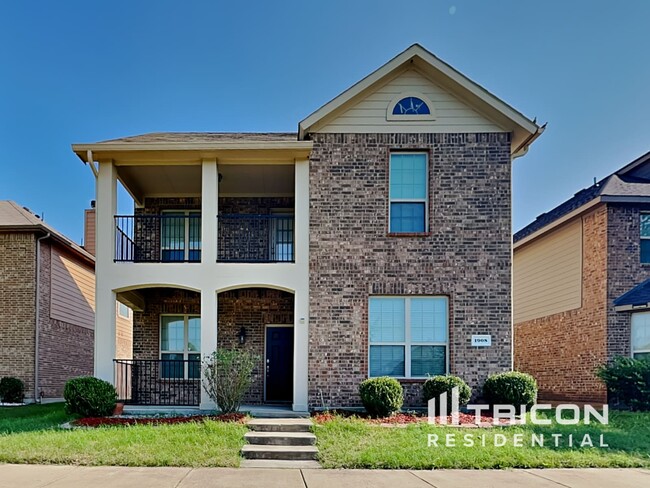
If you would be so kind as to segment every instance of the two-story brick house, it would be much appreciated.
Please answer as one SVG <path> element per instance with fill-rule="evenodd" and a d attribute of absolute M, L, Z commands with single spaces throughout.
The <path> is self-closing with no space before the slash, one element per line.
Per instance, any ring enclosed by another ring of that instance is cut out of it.
<path fill-rule="evenodd" d="M 244 347 L 260 356 L 247 404 L 286 402 L 297 412 L 321 406 L 359 405 L 357 385 L 369 376 L 392 375 L 404 382 L 408 405 L 420 404 L 419 385 L 428 374 L 454 373 L 478 387 L 489 373 L 511 369 L 511 163 L 524 154 L 543 129 L 421 47 L 414 45 L 300 122 L 298 134 L 159 133 L 73 146 L 74 153 L 91 167 L 97 178 L 97 347 L 95 375 L 114 382 L 130 404 L 214 406 L 201 391 L 199 359 L 219 347 Z M 134 360 L 115 361 L 112 299 L 117 298 L 134 309 Z M 116 216 L 116 183 L 118 179 L 135 200 L 135 215 Z M 492 334 L 492 347 L 478 348 L 470 345 L 473 334 Z"/>
<path fill-rule="evenodd" d="M 65 382 L 72 377 L 93 374 L 94 329 L 95 323 L 95 265 L 92 242 L 87 242 L 81 247 L 28 210 L 12 201 L 0 201 L 0 377 L 16 377 L 24 381 L 26 402 L 62 399 Z M 116 314 L 116 335 L 113 340 L 121 357 L 130 357 L 132 324 L 129 309 L 114 303 Z M 94 222 L 94 210 L 87 210 L 86 217 L 89 230 Z"/>
<path fill-rule="evenodd" d="M 592 402 L 607 402 L 607 390 L 595 374 L 596 368 L 617 356 L 650 357 L 650 294 L 647 281 L 650 277 L 650 153 L 647 153 L 541 216 L 514 235 L 514 304 L 515 368 L 535 375 L 540 387 L 540 398 L 544 400 L 566 400 Z"/>

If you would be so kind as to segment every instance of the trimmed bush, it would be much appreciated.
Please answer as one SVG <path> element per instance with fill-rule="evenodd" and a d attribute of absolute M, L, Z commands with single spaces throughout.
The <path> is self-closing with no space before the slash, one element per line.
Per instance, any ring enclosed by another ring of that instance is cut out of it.
<path fill-rule="evenodd" d="M 597 376 L 604 381 L 613 400 L 617 401 L 623 406 L 632 410 L 650 410 L 650 361 L 646 360 L 640 360 L 627 357 L 615 357 L 611 364 L 607 364 L 600 367 L 597 371 Z"/>
<path fill-rule="evenodd" d="M 260 362 L 261 358 L 245 350 L 237 349 L 220 349 L 204 359 L 203 364 L 204 377 L 203 385 L 210 398 L 216 403 L 222 413 L 227 414 L 239 411 L 242 401 L 252 382 L 252 373 L 256 365 Z"/>
<path fill-rule="evenodd" d="M 451 413 L 451 397 L 453 388 L 457 386 L 459 395 L 459 407 L 466 406 L 471 397 L 472 391 L 465 381 L 456 376 L 446 375 L 440 375 L 428 378 L 423 385 L 423 395 L 426 402 L 433 398 L 438 398 L 442 393 L 447 393 L 447 415 Z M 439 402 L 436 402 L 436 415 L 443 414 L 439 410 Z"/>
<path fill-rule="evenodd" d="M 22 403 L 24 398 L 24 384 L 22 380 L 14 377 L 3 377 L 0 381 L 0 401 L 7 403 Z"/>
<path fill-rule="evenodd" d="M 114 387 L 109 382 L 92 377 L 79 377 L 67 381 L 64 388 L 64 396 L 66 403 L 66 409 L 69 413 L 79 415 L 83 417 L 99 417 L 108 416 L 112 414 L 115 408 L 117 400 L 117 394 Z"/>
<path fill-rule="evenodd" d="M 512 405 L 518 409 L 520 405 L 524 405 L 528 408 L 535 404 L 538 390 L 536 381 L 530 374 L 514 371 L 490 375 L 484 384 L 483 389 L 483 395 L 488 403 L 491 405 L 497 404 Z"/>
<path fill-rule="evenodd" d="M 390 416 L 401 409 L 403 402 L 403 390 L 400 384 L 396 379 L 388 377 L 369 378 L 359 385 L 359 391 L 362 402 L 367 412 L 373 417 L 383 417 Z"/>

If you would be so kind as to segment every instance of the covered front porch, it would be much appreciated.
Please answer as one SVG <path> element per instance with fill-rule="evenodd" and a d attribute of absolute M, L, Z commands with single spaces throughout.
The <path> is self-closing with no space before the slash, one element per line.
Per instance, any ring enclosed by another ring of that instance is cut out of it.
<path fill-rule="evenodd" d="M 203 314 L 202 293 L 173 287 L 151 287 L 117 294 L 118 299 L 128 297 L 132 307 L 134 294 L 138 296 L 140 306 L 134 309 L 132 358 L 113 358 L 114 382 L 119 398 L 129 410 L 148 409 L 215 409 L 214 405 L 202 387 L 202 361 L 215 350 L 204 338 L 214 336 L 216 340 L 216 349 L 235 349 L 247 351 L 255 356 L 255 366 L 251 376 L 251 384 L 242 401 L 248 407 L 268 407 L 306 411 L 306 402 L 299 401 L 306 396 L 299 378 L 307 366 L 307 344 L 297 344 L 294 332 L 296 297 L 289 291 L 264 287 L 251 287 L 228 289 L 215 294 L 216 323 L 211 327 Z"/>

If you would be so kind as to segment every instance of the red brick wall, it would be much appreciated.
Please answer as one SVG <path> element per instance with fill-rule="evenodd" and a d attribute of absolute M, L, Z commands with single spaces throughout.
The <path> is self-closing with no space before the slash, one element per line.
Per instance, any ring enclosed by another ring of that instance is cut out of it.
<path fill-rule="evenodd" d="M 514 328 L 514 368 L 531 374 L 537 379 L 540 390 L 539 395 L 540 400 L 564 400 L 602 403 L 606 401 L 606 390 L 603 384 L 595 375 L 595 369 L 607 359 L 606 342 L 607 257 L 608 249 L 607 234 L 608 221 L 607 208 L 603 205 L 583 216 L 583 263 L 582 306 L 576 309 L 516 324 Z"/>
<path fill-rule="evenodd" d="M 0 239 L 0 377 L 11 376 L 20 378 L 25 384 L 27 398 L 34 398 L 34 359 L 35 307 L 35 237 L 33 233 L 2 233 Z"/>
<path fill-rule="evenodd" d="M 629 356 L 631 352 L 631 312 L 615 312 L 613 302 L 614 300 L 635 286 L 650 278 L 650 265 L 640 263 L 640 212 L 650 210 L 650 206 L 641 207 L 634 205 L 620 205 L 608 204 L 608 240 L 609 244 L 608 265 L 608 334 L 607 338 L 608 358 L 611 359 L 616 356 Z"/>
<path fill-rule="evenodd" d="M 294 300 L 292 294 L 278 290 L 258 288 L 234 290 L 220 293 L 218 297 L 218 331 L 217 340 L 219 348 L 239 348 L 238 338 L 240 329 L 243 325 L 246 330 L 246 344 L 242 347 L 260 358 L 252 376 L 252 385 L 245 397 L 244 402 L 248 404 L 259 404 L 264 402 L 264 365 L 265 325 L 274 324 L 294 324 Z"/>
<path fill-rule="evenodd" d="M 310 309 L 309 406 L 359 405 L 358 384 L 368 377 L 368 298 L 378 294 L 411 295 L 426 294 L 450 296 L 450 372 L 464 378 L 477 392 L 488 374 L 511 369 L 511 167 L 509 134 L 313 134 L 314 145 L 310 160 Z M 391 149 L 426 150 L 430 155 L 430 235 L 415 237 L 387 237 L 388 201 L 388 162 Z M 471 348 L 471 334 L 492 334 L 492 348 Z M 422 405 L 417 384 L 408 387 L 407 397 L 410 405 Z"/>

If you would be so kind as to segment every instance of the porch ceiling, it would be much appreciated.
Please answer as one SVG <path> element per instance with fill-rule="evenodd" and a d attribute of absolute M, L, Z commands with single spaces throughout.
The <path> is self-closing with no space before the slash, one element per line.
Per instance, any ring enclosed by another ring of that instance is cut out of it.
<path fill-rule="evenodd" d="M 143 203 L 145 196 L 199 196 L 201 192 L 201 165 L 147 165 L 145 166 L 117 166 L 117 174 L 119 179 L 136 201 Z M 219 172 L 222 176 L 222 180 L 219 186 L 221 196 L 284 196 L 293 195 L 295 178 L 294 164 L 275 164 L 271 165 L 257 164 L 224 164 L 219 166 Z"/>

